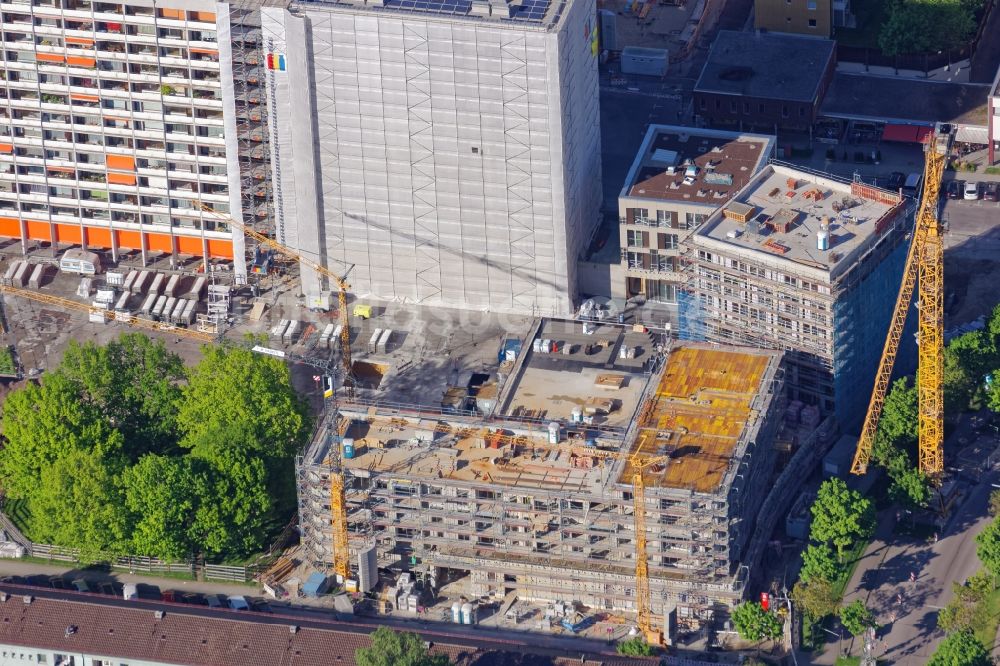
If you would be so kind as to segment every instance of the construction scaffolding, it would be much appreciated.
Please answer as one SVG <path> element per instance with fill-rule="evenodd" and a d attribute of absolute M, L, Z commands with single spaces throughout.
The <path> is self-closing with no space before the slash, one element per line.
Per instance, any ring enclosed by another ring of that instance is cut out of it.
<path fill-rule="evenodd" d="M 500 600 L 513 591 L 523 600 L 580 602 L 599 610 L 637 611 L 635 500 L 627 461 L 645 429 L 656 435 L 648 446 L 667 462 L 643 468 L 644 498 L 651 608 L 655 618 L 676 608 L 681 619 L 696 624 L 742 599 L 747 564 L 739 559 L 748 542 L 756 513 L 768 491 L 775 457 L 771 444 L 784 409 L 779 352 L 739 352 L 691 345 L 671 352 L 650 382 L 638 420 L 624 433 L 590 431 L 585 424 L 561 422 L 547 429 L 513 428 L 498 438 L 489 419 L 407 416 L 383 417 L 374 412 L 342 407 L 336 416 L 328 416 L 297 464 L 302 544 L 313 566 L 329 570 L 333 567 L 330 460 L 339 450 L 352 555 L 374 543 L 380 567 L 425 571 L 432 580 L 441 568 L 468 574 L 472 595 Z"/>

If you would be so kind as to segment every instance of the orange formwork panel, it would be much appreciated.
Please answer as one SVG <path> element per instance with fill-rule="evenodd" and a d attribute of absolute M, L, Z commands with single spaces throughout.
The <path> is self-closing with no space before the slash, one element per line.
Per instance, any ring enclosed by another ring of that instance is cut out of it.
<path fill-rule="evenodd" d="M 21 234 L 20 227 L 20 222 L 16 218 L 0 217 L 0 236 L 12 238 L 20 238 Z"/>
<path fill-rule="evenodd" d="M 76 225 L 62 224 L 56 224 L 56 232 L 57 242 L 69 244 L 82 244 L 82 236 L 81 227 Z"/>
<path fill-rule="evenodd" d="M 201 256 L 203 253 L 203 245 L 201 237 L 176 236 L 178 253 Z"/>
<path fill-rule="evenodd" d="M 87 226 L 86 228 L 86 239 L 88 246 L 95 246 L 105 248 L 112 248 L 110 229 L 97 227 L 93 227 Z"/>
<path fill-rule="evenodd" d="M 136 231 L 119 231 L 115 231 L 115 233 L 119 248 L 136 249 L 141 249 L 141 234 Z"/>
<path fill-rule="evenodd" d="M 208 242 L 208 253 L 210 257 L 215 258 L 227 259 L 232 260 L 234 257 L 233 242 L 226 240 L 216 240 L 210 239 Z"/>
<path fill-rule="evenodd" d="M 173 249 L 170 235 L 151 233 L 146 233 L 147 246 L 150 251 L 155 251 L 172 253 Z"/>
<path fill-rule="evenodd" d="M 32 221 L 27 221 L 26 223 L 28 239 L 50 242 L 53 240 L 50 235 L 51 229 L 49 222 Z"/>

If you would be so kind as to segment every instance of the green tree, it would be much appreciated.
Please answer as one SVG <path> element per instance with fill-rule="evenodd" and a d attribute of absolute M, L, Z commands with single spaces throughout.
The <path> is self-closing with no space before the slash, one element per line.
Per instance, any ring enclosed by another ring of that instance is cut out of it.
<path fill-rule="evenodd" d="M 866 606 L 862 600 L 856 598 L 856 600 L 840 609 L 839 615 L 843 626 L 854 636 L 860 636 L 869 628 L 875 626 L 875 620 L 874 613 Z"/>
<path fill-rule="evenodd" d="M 1000 413 L 1000 367 L 990 372 L 990 382 L 986 392 L 986 401 L 988 408 L 994 412 Z"/>
<path fill-rule="evenodd" d="M 757 642 L 769 639 L 774 640 L 781 636 L 782 629 L 781 622 L 773 613 L 763 609 L 759 602 L 753 601 L 748 601 L 737 606 L 732 613 L 732 621 L 739 635 L 746 640 Z"/>
<path fill-rule="evenodd" d="M 977 548 L 977 556 L 990 572 L 994 576 L 1000 575 L 1000 517 L 996 517 L 976 538 Z"/>
<path fill-rule="evenodd" d="M 267 488 L 267 474 L 262 459 L 246 455 L 235 447 L 216 451 L 211 459 L 203 460 L 197 457 L 192 461 L 194 493 L 198 501 L 190 533 L 191 540 L 208 556 L 245 556 L 259 549 L 265 543 L 267 520 L 272 504 Z"/>
<path fill-rule="evenodd" d="M 992 662 L 987 649 L 970 630 L 948 634 L 942 641 L 928 662 L 928 666 L 989 666 Z"/>
<path fill-rule="evenodd" d="M 832 582 L 838 575 L 840 567 L 830 546 L 825 543 L 811 544 L 802 553 L 803 564 L 799 574 L 800 579 L 806 583 L 812 583 L 818 581 Z"/>
<path fill-rule="evenodd" d="M 878 42 L 883 53 L 890 56 L 898 55 L 926 53 L 957 47 L 965 43 L 975 29 L 975 22 L 972 12 L 961 2 L 954 0 L 896 0 L 890 7 L 889 15 L 880 32 Z"/>
<path fill-rule="evenodd" d="M 655 648 L 647 643 L 642 637 L 636 636 L 623 641 L 617 645 L 617 652 L 621 655 L 642 657 L 645 656 L 653 656 L 656 652 Z"/>
<path fill-rule="evenodd" d="M 124 553 L 126 524 L 122 498 L 115 479 L 122 465 L 117 459 L 105 457 L 96 452 L 76 450 L 57 460 L 42 471 L 39 486 L 30 501 L 35 538 L 42 542 L 79 549 L 82 561 L 97 561 L 104 553 L 119 554 Z"/>
<path fill-rule="evenodd" d="M 40 486 L 42 471 L 73 452 L 96 452 L 100 454 L 114 454 L 122 448 L 122 436 L 110 427 L 97 408 L 82 401 L 74 384 L 59 373 L 47 375 L 41 385 L 30 383 L 8 395 L 3 405 L 3 433 L 6 441 L 0 452 L 0 479 L 8 495 L 15 498 L 29 498 Z"/>
<path fill-rule="evenodd" d="M 430 655 L 423 641 L 417 634 L 410 632 L 398 632 L 386 627 L 380 627 L 370 634 L 371 648 L 358 648 L 355 652 L 355 662 L 360 666 L 447 666 L 450 662 L 445 655 Z"/>
<path fill-rule="evenodd" d="M 901 454 L 915 448 L 918 435 L 918 393 L 916 387 L 908 376 L 894 382 L 886 397 L 881 416 L 879 420 L 873 451 L 873 458 L 881 466 L 888 469 L 893 461 Z"/>
<path fill-rule="evenodd" d="M 148 452 L 164 453 L 176 447 L 177 407 L 181 391 L 179 383 L 185 377 L 181 357 L 168 351 L 162 341 L 152 339 L 141 333 L 126 333 L 102 347 L 89 342 L 83 345 L 71 342 L 58 369 L 59 373 L 70 379 L 78 388 L 82 397 L 97 407 L 113 427 L 120 431 L 124 438 L 126 452 L 133 461 Z"/>
<path fill-rule="evenodd" d="M 124 471 L 121 476 L 124 495 L 124 505 L 129 514 L 130 553 L 170 560 L 179 560 L 190 554 L 192 547 L 190 533 L 198 501 L 196 484 L 190 461 L 182 457 L 167 457 L 150 454 L 143 457 L 134 465 Z"/>
<path fill-rule="evenodd" d="M 927 507 L 932 495 L 930 478 L 911 463 L 909 457 L 904 454 L 899 454 L 890 465 L 889 472 L 890 480 L 889 495 L 892 500 L 912 509 Z"/>
<path fill-rule="evenodd" d="M 803 613 L 814 620 L 818 620 L 836 612 L 840 599 L 831 582 L 823 579 L 814 579 L 807 583 L 800 581 L 795 584 L 792 591 L 792 599 Z"/>
<path fill-rule="evenodd" d="M 1000 489 L 991 491 L 989 499 L 989 514 L 992 516 L 996 516 L 1000 515 Z"/>
<path fill-rule="evenodd" d="M 831 544 L 837 549 L 838 562 L 843 562 L 844 550 L 855 542 L 869 538 L 873 532 L 875 523 L 874 508 L 871 502 L 856 491 L 849 489 L 843 480 L 835 478 L 823 482 L 811 510 L 813 517 L 810 534 L 814 541 Z"/>
<path fill-rule="evenodd" d="M 937 625 L 944 631 L 949 633 L 971 629 L 981 624 L 986 618 L 988 609 L 984 606 L 983 602 L 993 589 L 992 576 L 983 570 L 970 577 L 965 584 L 953 583 L 953 598 L 938 614 Z"/>

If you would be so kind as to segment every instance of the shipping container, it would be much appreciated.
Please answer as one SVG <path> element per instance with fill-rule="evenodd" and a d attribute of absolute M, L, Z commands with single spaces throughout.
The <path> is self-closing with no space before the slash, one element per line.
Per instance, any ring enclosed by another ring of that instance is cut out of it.
<path fill-rule="evenodd" d="M 20 262 L 12 280 L 12 285 L 16 287 L 24 287 L 28 277 L 30 265 L 26 262 Z"/>
<path fill-rule="evenodd" d="M 160 321 L 165 322 L 169 322 L 171 314 L 176 304 L 177 299 L 168 295 L 165 295 L 166 301 L 164 308 L 160 315 Z"/>
<path fill-rule="evenodd" d="M 146 296 L 144 301 L 141 307 L 141 312 L 148 316 L 152 311 L 156 303 L 158 297 L 157 294 L 151 292 Z"/>
<path fill-rule="evenodd" d="M 382 333 L 377 345 L 377 353 L 382 354 L 386 354 L 388 350 L 389 343 L 392 335 L 392 329 L 385 329 Z"/>
<path fill-rule="evenodd" d="M 195 318 L 198 302 L 194 300 L 188 300 L 183 311 L 180 323 L 189 327 L 193 322 Z"/>
<path fill-rule="evenodd" d="M 176 274 L 170 276 L 166 283 L 165 292 L 167 295 L 173 297 L 177 295 L 177 291 L 180 283 L 181 276 Z"/>
<path fill-rule="evenodd" d="M 41 283 L 45 270 L 45 264 L 37 264 L 32 271 L 28 283 L 29 288 L 38 289 L 41 287 Z"/>
<path fill-rule="evenodd" d="M 189 293 L 189 297 L 197 300 L 197 299 L 201 298 L 202 293 L 204 290 L 207 280 L 206 276 L 201 276 L 196 279 Z"/>
<path fill-rule="evenodd" d="M 135 270 L 131 270 L 127 274 L 122 286 L 123 290 L 128 292 L 132 292 L 132 287 L 139 274 L 139 272 Z"/>
<path fill-rule="evenodd" d="M 15 261 L 9 265 L 7 270 L 4 275 L 3 282 L 4 285 L 13 285 L 13 278 L 22 262 L 20 261 Z"/>
<path fill-rule="evenodd" d="M 300 322 L 297 320 L 291 320 L 282 337 L 283 342 L 287 345 L 293 344 L 297 338 L 299 332 Z"/>
<path fill-rule="evenodd" d="M 182 315 L 187 304 L 192 302 L 186 299 L 178 298 L 176 304 L 171 312 L 170 321 L 175 324 L 181 323 Z"/>
<path fill-rule="evenodd" d="M 167 297 L 164 295 L 158 295 L 157 299 L 151 312 L 152 318 L 159 320 L 162 315 L 164 309 L 167 302 Z"/>
<path fill-rule="evenodd" d="M 380 339 L 383 331 L 380 327 L 373 332 L 368 345 L 368 353 L 373 354 L 377 353 L 378 343 Z"/>
<path fill-rule="evenodd" d="M 325 326 L 320 338 L 318 345 L 321 349 L 328 349 L 330 346 L 330 340 L 332 336 L 334 328 L 334 324 L 330 323 Z"/>
<path fill-rule="evenodd" d="M 135 293 L 145 293 L 146 288 L 150 281 L 152 274 L 148 271 L 140 271 L 132 285 L 131 291 Z"/>
<path fill-rule="evenodd" d="M 149 288 L 150 292 L 158 294 L 162 293 L 163 286 L 165 279 L 165 275 L 158 273 L 156 273 L 153 278 Z"/>
<path fill-rule="evenodd" d="M 115 305 L 115 309 L 116 313 L 119 312 L 128 313 L 127 306 L 131 295 L 128 291 L 121 293 Z"/>
<path fill-rule="evenodd" d="M 281 319 L 278 324 L 274 326 L 271 330 L 271 337 L 279 341 L 282 339 L 283 335 L 289 324 L 289 320 L 285 319 Z"/>

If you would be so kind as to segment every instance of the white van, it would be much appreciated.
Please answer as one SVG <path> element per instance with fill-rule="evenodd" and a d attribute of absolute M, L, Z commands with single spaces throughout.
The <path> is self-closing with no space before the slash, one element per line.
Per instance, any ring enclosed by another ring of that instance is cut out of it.
<path fill-rule="evenodd" d="M 230 608 L 234 610 L 249 610 L 250 606 L 245 597 L 238 595 L 228 597 L 228 603 Z"/>
<path fill-rule="evenodd" d="M 138 599 L 138 594 L 137 585 L 130 583 L 126 583 L 123 587 L 123 596 L 124 600 L 131 600 Z"/>

